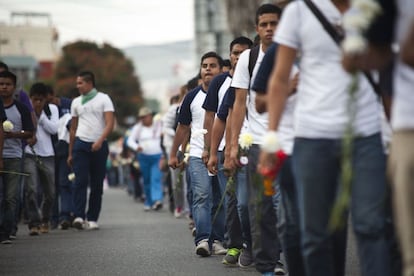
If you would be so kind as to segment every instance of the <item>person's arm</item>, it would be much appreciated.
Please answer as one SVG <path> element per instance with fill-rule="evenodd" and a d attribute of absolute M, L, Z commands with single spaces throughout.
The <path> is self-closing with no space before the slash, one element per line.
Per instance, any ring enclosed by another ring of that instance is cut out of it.
<path fill-rule="evenodd" d="M 207 132 L 204 136 L 204 146 L 203 150 L 202 157 L 204 163 L 207 164 L 211 150 L 211 135 L 212 127 L 214 122 L 215 112 L 205 110 L 205 114 L 203 128 L 208 131 Z"/>
<path fill-rule="evenodd" d="M 73 166 L 72 165 L 72 152 L 75 139 L 76 132 L 78 125 L 78 117 L 72 116 L 70 132 L 69 150 L 67 162 L 69 167 Z"/>
<path fill-rule="evenodd" d="M 176 134 L 174 138 L 173 144 L 170 152 L 169 157 L 168 165 L 172 168 L 174 169 L 180 166 L 182 160 L 179 161 L 177 157 L 177 152 L 179 147 L 185 139 L 186 140 L 188 141 L 188 139 L 190 132 L 190 127 L 189 125 L 185 125 L 180 123 L 177 128 Z M 185 147 L 181 150 L 185 151 Z"/>
<path fill-rule="evenodd" d="M 59 115 L 58 110 L 56 106 L 49 106 L 50 108 L 51 114 L 50 119 L 47 117 L 44 111 L 42 111 L 38 121 L 38 124 L 42 126 L 43 128 L 48 134 L 53 135 L 57 133 L 57 131 L 59 123 Z"/>
<path fill-rule="evenodd" d="M 233 106 L 233 110 L 231 120 L 226 123 L 231 125 L 232 129 L 231 134 L 231 141 L 230 161 L 229 165 L 234 169 L 240 166 L 238 158 L 238 141 L 241 129 L 245 118 L 246 112 L 246 102 L 248 93 L 247 89 L 236 88 L 235 93 L 235 101 Z"/>
<path fill-rule="evenodd" d="M 110 111 L 106 112 L 104 112 L 105 127 L 99 139 L 92 144 L 91 151 L 98 151 L 101 147 L 103 142 L 105 141 L 108 136 L 112 131 L 114 127 L 114 112 Z"/>
<path fill-rule="evenodd" d="M 207 166 L 210 173 L 215 174 L 217 174 L 217 168 L 218 158 L 217 156 L 218 148 L 223 137 L 226 126 L 226 122 L 217 117 L 214 121 L 211 133 L 210 155 Z"/>
<path fill-rule="evenodd" d="M 276 135 L 275 133 L 278 127 L 282 114 L 284 110 L 286 101 L 290 93 L 289 81 L 292 68 L 298 52 L 294 49 L 280 44 L 279 47 L 275 62 L 276 65 L 271 74 L 268 85 L 268 103 L 267 107 L 269 115 L 268 135 Z M 259 167 L 273 167 L 275 160 L 274 152 L 269 152 L 269 150 L 263 149 L 262 150 L 259 162 Z"/>

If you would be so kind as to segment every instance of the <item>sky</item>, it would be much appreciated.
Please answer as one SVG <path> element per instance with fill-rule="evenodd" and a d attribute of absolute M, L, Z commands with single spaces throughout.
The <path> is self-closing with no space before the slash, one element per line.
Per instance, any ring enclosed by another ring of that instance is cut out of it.
<path fill-rule="evenodd" d="M 123 48 L 135 45 L 146 45 L 157 44 L 194 39 L 194 7 L 193 0 L 11 0 L 0 0 L 0 22 L 8 24 L 18 24 L 23 22 L 22 17 L 15 17 L 12 23 L 11 18 L 11 12 L 36 12 L 49 13 L 53 24 L 59 34 L 59 44 L 61 45 L 81 39 L 101 43 L 106 42 L 118 48 Z M 47 21 L 38 19 L 31 22 L 33 24 L 47 24 Z"/>

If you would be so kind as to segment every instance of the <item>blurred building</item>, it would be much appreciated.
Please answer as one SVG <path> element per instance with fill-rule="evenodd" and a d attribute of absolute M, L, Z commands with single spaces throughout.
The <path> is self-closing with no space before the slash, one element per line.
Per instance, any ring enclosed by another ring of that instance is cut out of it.
<path fill-rule="evenodd" d="M 20 80 L 24 83 L 34 80 L 36 78 L 47 79 L 53 76 L 53 66 L 58 56 L 59 51 L 57 46 L 58 34 L 53 25 L 51 17 L 48 13 L 26 12 L 11 12 L 10 21 L 8 24 L 0 24 L 0 59 L 7 63 L 12 71 L 16 72 Z"/>

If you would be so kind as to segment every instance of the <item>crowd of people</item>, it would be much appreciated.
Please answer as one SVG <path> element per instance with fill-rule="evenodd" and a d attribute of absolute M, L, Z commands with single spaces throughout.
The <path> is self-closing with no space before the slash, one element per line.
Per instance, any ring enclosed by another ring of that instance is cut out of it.
<path fill-rule="evenodd" d="M 181 88 L 180 94 L 173 97 L 166 113 L 160 116 L 147 107 L 140 107 L 137 123 L 123 136 L 117 182 L 126 182 L 130 194 L 143 202 L 145 211 L 160 211 L 165 203 L 165 186 L 170 187 L 169 195 L 171 210 L 176 218 L 188 217 L 197 256 L 223 255 L 222 264 L 244 268 L 254 266 L 263 275 L 345 275 L 348 222 L 355 234 L 362 275 L 414 275 L 412 186 L 413 154 L 411 149 L 414 110 L 411 89 L 414 82 L 414 43 L 414 8 L 407 9 L 403 1 L 367 1 L 364 5 L 345 0 L 295 1 L 284 7 L 265 3 L 258 8 L 255 18 L 257 37 L 254 42 L 243 35 L 230 42 L 227 70 L 223 58 L 213 51 L 202 54 L 198 75 Z M 98 220 L 102 203 L 103 183 L 106 174 L 110 180 L 107 161 L 117 162 L 117 158 L 110 155 L 106 139 L 114 126 L 114 107 L 108 95 L 96 90 L 93 72 L 84 71 L 77 76 L 77 86 L 80 96 L 72 100 L 54 97 L 52 89 L 41 82 L 31 86 L 28 99 L 16 91 L 16 76 L 3 65 L 0 74 L 1 118 L 4 122 L 0 134 L 2 141 L 2 172 L 0 241 L 7 244 L 16 235 L 19 209 L 24 202 L 30 234 L 47 233 L 52 223 L 62 228 L 99 229 Z M 358 32 L 359 22 L 364 22 L 358 43 L 349 39 Z M 393 75 L 384 67 L 394 59 Z M 348 18 L 368 12 L 371 18 Z M 366 70 L 380 70 L 379 77 L 373 76 Z M 24 177 L 24 201 L 19 194 Z M 91 187 L 87 209 L 87 187 Z"/>

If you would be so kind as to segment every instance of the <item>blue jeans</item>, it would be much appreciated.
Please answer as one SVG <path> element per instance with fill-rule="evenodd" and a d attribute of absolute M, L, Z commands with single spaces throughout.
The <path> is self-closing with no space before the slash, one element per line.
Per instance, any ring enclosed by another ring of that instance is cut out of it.
<path fill-rule="evenodd" d="M 157 201 L 162 202 L 163 196 L 162 185 L 161 181 L 162 177 L 162 174 L 159 168 L 159 163 L 161 158 L 161 154 L 149 155 L 138 153 L 137 158 L 140 164 L 141 172 L 143 179 L 145 197 L 146 197 L 144 205 L 151 206 Z"/>
<path fill-rule="evenodd" d="M 91 150 L 92 142 L 86 142 L 76 138 L 74 143 L 72 152 L 73 158 L 73 169 L 75 176 L 73 195 L 74 213 L 75 217 L 80 217 L 85 219 L 85 214 L 87 199 L 87 191 L 88 183 L 90 186 L 90 190 L 88 210 L 86 214 L 87 221 L 97 221 L 101 210 L 103 190 L 103 183 L 106 172 L 106 161 L 109 153 L 107 141 L 104 141 L 101 148 L 97 151 L 93 152 Z"/>
<path fill-rule="evenodd" d="M 191 187 L 193 195 L 193 217 L 197 231 L 196 231 L 195 244 L 204 239 L 210 239 L 210 241 L 218 240 L 223 242 L 224 236 L 225 213 L 223 208 L 218 209 L 217 214 L 216 213 L 217 208 L 224 190 L 220 188 L 216 177 L 209 176 L 207 169 L 201 158 L 193 157 L 189 157 L 189 169 L 191 181 Z M 215 215 L 214 223 L 212 220 Z"/>
<path fill-rule="evenodd" d="M 337 193 L 340 175 L 341 155 L 341 140 L 327 139 L 314 139 L 296 138 L 292 157 L 294 173 L 299 195 L 299 209 L 301 222 L 302 246 L 306 275 L 339 275 L 335 266 L 333 255 L 338 253 L 333 242 L 332 235 L 328 230 L 328 222 Z M 356 138 L 354 142 L 352 167 L 353 173 L 351 208 L 353 226 L 357 241 L 362 275 L 391 275 L 389 249 L 385 236 L 385 165 L 385 159 L 380 135 L 376 134 L 368 137 Z M 336 266 L 343 266 L 343 263 L 336 263 Z M 345 251 L 345 247 L 338 249 Z"/>
<path fill-rule="evenodd" d="M 67 156 L 56 157 L 59 170 L 58 181 L 60 197 L 60 206 L 59 221 L 61 222 L 65 220 L 70 221 L 74 210 L 73 205 L 73 186 L 72 181 L 68 180 L 68 176 L 71 172 L 71 170 L 67 164 Z"/>
<path fill-rule="evenodd" d="M 298 276 L 305 275 L 303 260 L 301 252 L 301 242 L 299 220 L 298 199 L 297 188 L 294 179 L 291 166 L 291 157 L 288 157 L 285 161 L 280 171 L 277 179 L 280 195 L 278 199 L 278 232 L 280 241 L 288 266 L 289 275 L 294 276 Z"/>

